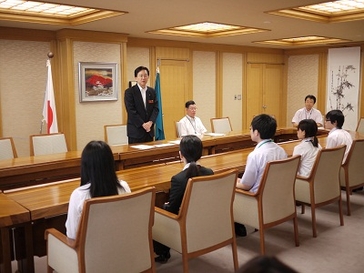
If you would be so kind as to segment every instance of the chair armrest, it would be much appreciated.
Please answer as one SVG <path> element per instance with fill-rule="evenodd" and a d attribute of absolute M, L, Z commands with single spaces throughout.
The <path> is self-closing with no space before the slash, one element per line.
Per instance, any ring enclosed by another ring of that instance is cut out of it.
<path fill-rule="evenodd" d="M 163 209 L 159 208 L 160 207 L 155 207 L 154 209 L 156 214 L 157 213 L 158 213 L 166 217 L 170 218 L 174 220 L 176 220 L 180 218 L 180 216 Z"/>
<path fill-rule="evenodd" d="M 298 175 L 296 175 L 296 179 L 302 180 L 308 182 L 309 182 L 309 177 L 302 176 Z"/>
<path fill-rule="evenodd" d="M 253 197 L 257 196 L 257 193 L 253 193 L 249 191 L 238 188 L 235 188 L 235 193 L 239 193 L 245 195 Z"/>
<path fill-rule="evenodd" d="M 68 238 L 68 237 L 56 229 L 55 228 L 52 228 L 45 230 L 45 240 L 47 240 L 49 234 L 53 235 L 54 237 L 63 243 L 72 248 L 75 248 L 75 240 L 73 239 Z"/>

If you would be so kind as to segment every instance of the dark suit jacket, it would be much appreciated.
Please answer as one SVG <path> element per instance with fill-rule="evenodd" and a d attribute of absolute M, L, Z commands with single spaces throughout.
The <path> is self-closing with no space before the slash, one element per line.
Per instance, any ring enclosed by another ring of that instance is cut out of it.
<path fill-rule="evenodd" d="M 172 177 L 171 182 L 171 186 L 169 200 L 168 204 L 165 204 L 164 209 L 171 212 L 175 214 L 178 214 L 182 201 L 185 191 L 187 185 L 188 179 L 186 175 L 187 173 L 187 169 L 186 169 L 177 174 Z M 213 172 L 210 168 L 206 168 L 202 166 L 201 165 L 200 172 L 200 176 L 211 175 L 213 174 Z"/>
<path fill-rule="evenodd" d="M 147 133 L 142 126 L 144 122 L 152 121 L 153 125 L 149 133 L 152 138 L 154 135 L 154 124 L 156 120 L 159 111 L 157 98 L 155 90 L 153 88 L 147 87 L 146 96 L 146 108 L 145 108 L 141 93 L 137 84 L 125 90 L 124 101 L 128 115 L 127 126 L 127 133 L 128 137 L 137 138 L 142 138 Z"/>

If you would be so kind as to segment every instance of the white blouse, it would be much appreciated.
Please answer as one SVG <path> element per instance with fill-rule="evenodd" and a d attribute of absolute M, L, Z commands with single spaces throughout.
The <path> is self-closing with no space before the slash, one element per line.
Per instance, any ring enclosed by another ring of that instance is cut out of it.
<path fill-rule="evenodd" d="M 83 209 L 84 201 L 91 198 L 89 188 L 90 184 L 86 184 L 79 187 L 74 190 L 71 195 L 69 203 L 67 218 L 65 226 L 66 226 L 66 233 L 68 238 L 75 239 L 76 236 L 81 215 Z M 120 185 L 124 188 L 118 189 L 120 195 L 121 194 L 126 193 L 130 193 L 131 191 L 126 181 L 120 180 Z"/>

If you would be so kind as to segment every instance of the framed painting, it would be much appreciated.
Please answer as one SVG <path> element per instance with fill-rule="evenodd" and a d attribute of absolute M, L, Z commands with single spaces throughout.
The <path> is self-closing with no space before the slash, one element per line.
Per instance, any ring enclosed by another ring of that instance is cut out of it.
<path fill-rule="evenodd" d="M 80 102 L 113 101 L 118 99 L 118 80 L 117 63 L 86 62 L 79 62 L 79 86 Z"/>

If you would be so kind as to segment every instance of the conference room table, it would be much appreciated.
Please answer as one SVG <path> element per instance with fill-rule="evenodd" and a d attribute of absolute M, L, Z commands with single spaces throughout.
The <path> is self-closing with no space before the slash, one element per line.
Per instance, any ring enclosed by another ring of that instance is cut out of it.
<path fill-rule="evenodd" d="M 179 143 L 180 139 L 168 140 L 156 141 L 148 143 L 129 145 L 112 146 L 113 152 L 119 154 L 118 166 L 118 170 L 156 164 L 171 162 L 179 159 Z M 255 143 L 251 139 L 249 131 L 233 131 L 225 134 L 207 133 L 201 138 L 203 145 L 203 155 L 209 155 L 238 150 L 254 147 Z M 297 139 L 297 129 L 292 127 L 288 128 L 281 128 L 277 129 L 274 139 L 274 141 L 278 143 L 287 141 Z M 326 136 L 329 132 L 321 128 L 318 132 L 318 136 Z"/>
<path fill-rule="evenodd" d="M 6 198 L 11 200 L 20 205 L 29 213 L 29 219 L 24 221 L 33 223 L 33 236 L 34 234 L 37 221 L 42 221 L 53 218 L 62 217 L 60 230 L 64 232 L 64 222 L 68 207 L 69 198 L 73 190 L 79 186 L 80 182 L 79 178 L 75 178 L 59 182 L 19 189 L 5 191 Z M 151 186 L 156 188 L 157 193 L 168 193 L 170 186 L 170 178 L 175 174 L 182 170 L 184 164 L 179 160 L 136 168 L 117 171 L 118 178 L 127 181 L 132 191 Z M 215 171 L 220 171 L 235 168 L 241 173 L 244 171 L 248 154 L 255 148 L 253 146 L 245 149 L 203 156 L 199 162 L 203 165 L 211 168 Z M 27 245 L 26 261 L 35 255 L 39 256 L 46 255 L 44 246 L 37 248 L 36 244 L 37 238 L 33 238 L 35 242 L 32 249 Z M 297 140 L 292 140 L 280 144 L 286 151 L 289 156 L 292 155 L 293 149 L 300 142 Z M 364 136 L 354 132 L 350 132 L 353 139 L 364 138 Z M 319 139 L 321 146 L 325 147 L 326 141 L 326 136 L 320 136 Z M 22 270 L 25 272 L 33 272 L 34 268 L 30 267 L 31 263 L 27 263 L 27 268 Z M 27 238 L 26 243 L 32 242 L 32 239 Z M 43 235 L 43 230 L 37 233 Z M 46 228 L 53 227 L 46 224 Z M 40 238 L 42 239 L 45 246 L 44 238 Z M 0 208 L 0 212 L 4 211 Z"/>
<path fill-rule="evenodd" d="M 13 244 L 12 237 L 10 233 L 12 229 L 18 226 L 23 226 L 27 234 L 30 235 L 31 229 L 30 214 L 29 210 L 25 208 L 9 197 L 2 193 L 0 193 L 0 229 L 1 239 L 0 244 L 1 248 L 0 257 L 0 272 L 12 272 L 11 263 L 13 256 Z M 31 248 L 32 244 L 31 237 L 27 235 L 26 247 Z M 30 267 L 34 266 L 33 257 L 28 257 L 27 263 Z"/>
<path fill-rule="evenodd" d="M 80 178 L 76 178 L 67 180 L 35 186 L 9 190 L 5 190 L 6 196 L 17 202 L 30 211 L 31 220 L 37 220 L 42 218 L 53 217 L 67 212 L 69 198 L 73 190 L 80 185 Z M 183 169 L 183 162 L 176 160 L 175 161 L 136 168 L 117 171 L 118 178 L 127 182 L 133 191 L 150 186 L 154 186 L 158 192 L 168 192 L 170 187 L 170 178 Z M 200 159 L 200 163 L 205 166 L 209 167 L 216 171 L 218 171 L 236 168 L 240 173 L 244 171 L 248 154 L 255 148 L 253 146 L 245 149 L 204 156 Z M 285 142 L 280 144 L 286 151 L 288 155 L 292 155 L 293 148 L 300 142 L 296 140 Z M 325 146 L 326 137 L 319 137 L 319 141 L 322 146 Z"/>
<path fill-rule="evenodd" d="M 21 187 L 46 183 L 73 178 L 79 177 L 82 151 L 68 151 L 70 152 L 38 156 L 20 157 L 12 159 L 0 160 L 0 190 L 4 190 Z M 117 170 L 157 164 L 178 160 L 179 156 L 178 152 L 179 148 L 179 139 L 157 141 L 136 145 L 111 146 L 113 152 Z M 203 155 L 208 155 L 251 147 L 255 144 L 250 139 L 250 133 L 246 131 L 238 131 L 225 134 L 217 134 L 203 135 L 202 140 L 204 147 Z M 296 128 L 283 128 L 277 130 L 275 138 L 276 142 L 294 138 L 296 134 Z M 324 130 L 323 134 L 328 134 Z"/>
<path fill-rule="evenodd" d="M 71 151 L 69 152 L 38 156 L 20 157 L 12 159 L 0 160 L 0 190 L 5 190 L 15 188 L 52 182 L 80 176 L 81 155 L 82 151 Z M 119 160 L 119 154 L 114 155 L 115 160 Z"/>

